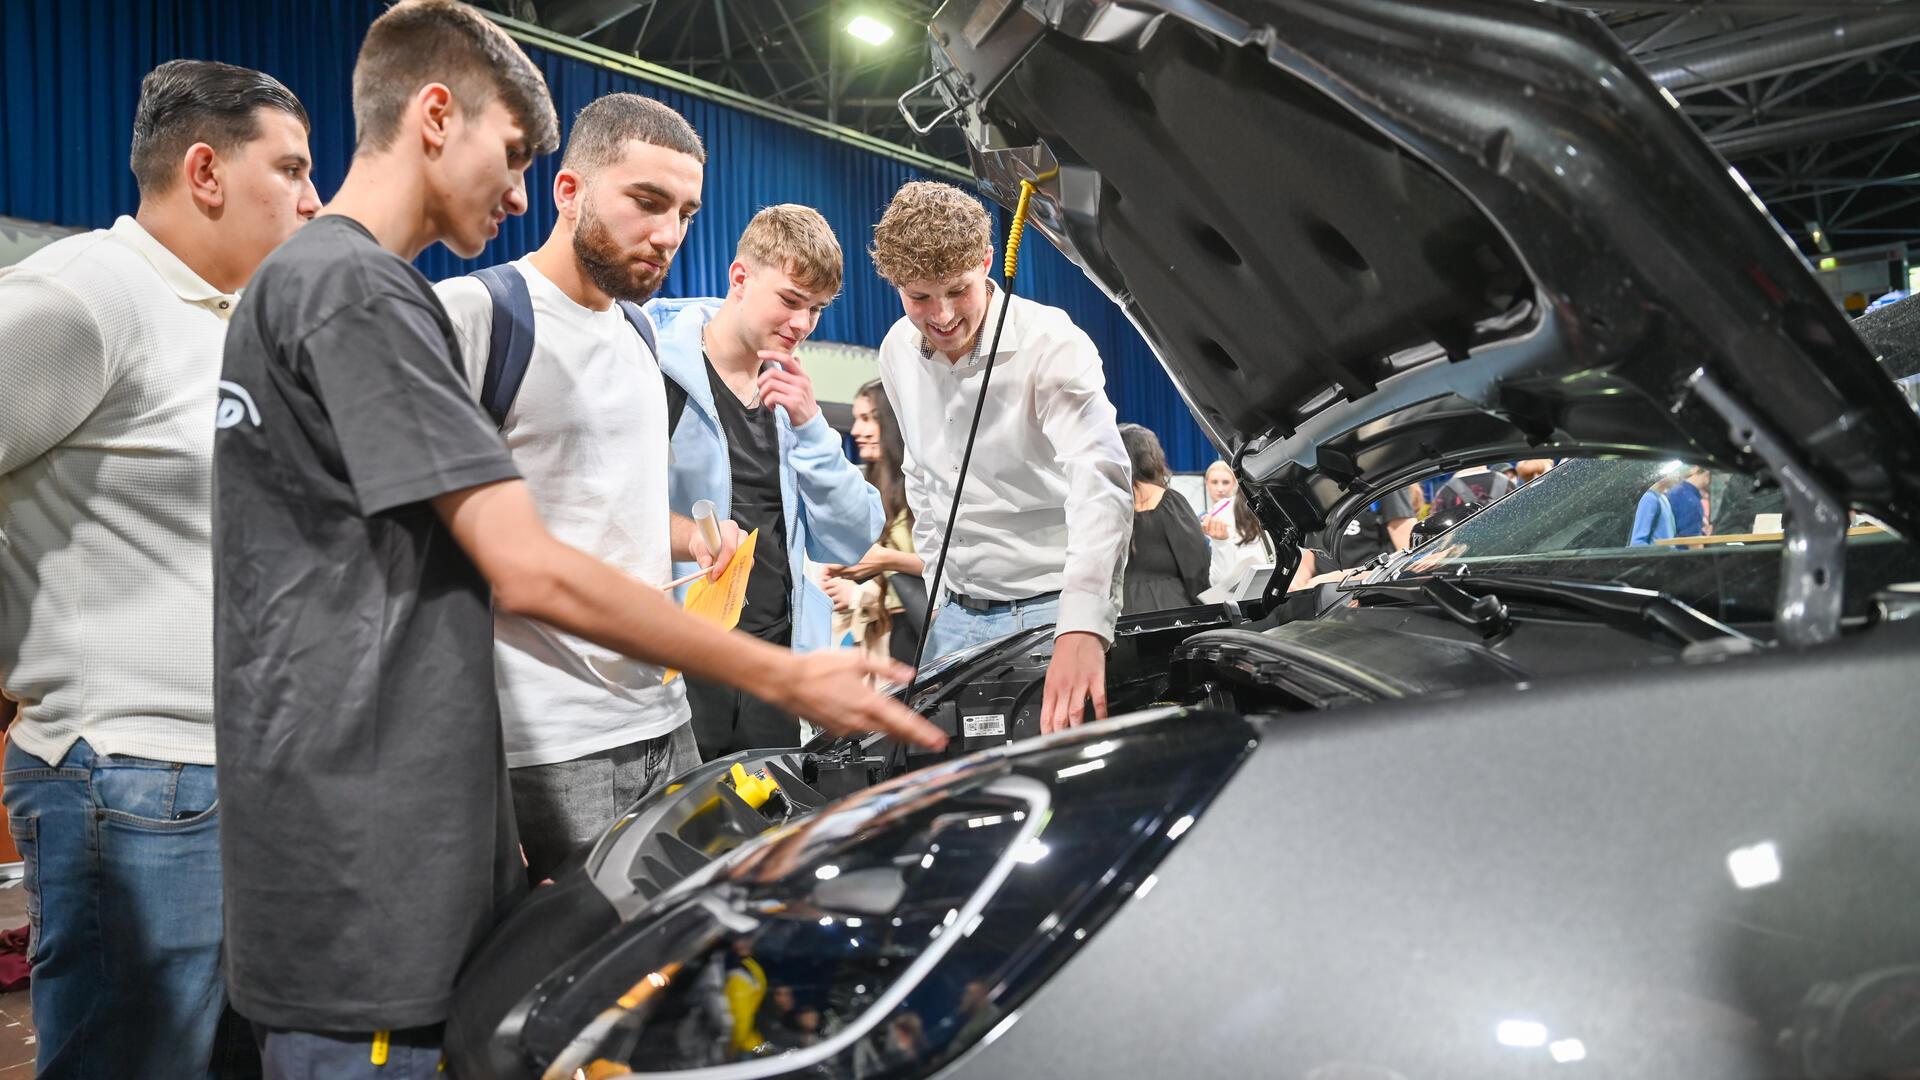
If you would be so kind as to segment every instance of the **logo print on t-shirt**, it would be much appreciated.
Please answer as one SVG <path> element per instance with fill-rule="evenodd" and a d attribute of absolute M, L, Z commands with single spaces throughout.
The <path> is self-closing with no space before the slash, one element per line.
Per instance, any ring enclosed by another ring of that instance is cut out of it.
<path fill-rule="evenodd" d="M 219 398 L 216 419 L 216 429 L 226 429 L 236 427 L 244 420 L 249 420 L 255 428 L 260 426 L 261 420 L 259 412 L 247 390 L 236 383 L 221 379 L 218 384 Z"/>

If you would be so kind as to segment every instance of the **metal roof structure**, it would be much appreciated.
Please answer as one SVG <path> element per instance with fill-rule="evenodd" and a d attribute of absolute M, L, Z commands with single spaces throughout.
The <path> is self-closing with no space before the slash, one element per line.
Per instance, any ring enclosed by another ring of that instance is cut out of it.
<path fill-rule="evenodd" d="M 1807 254 L 1876 244 L 1920 241 L 1920 57 L 1920 5 L 1907 0 L 1813 2 L 1773 0 L 1702 0 L 1662 3 L 1645 0 L 1586 0 L 1600 15 L 1742 175 Z"/>
<path fill-rule="evenodd" d="M 1581 0 L 1615 32 L 1748 182 L 1807 254 L 1920 241 L 1920 0 Z M 939 4 L 920 0 L 485 0 L 483 4 L 516 19 L 829 123 L 965 166 L 965 147 L 956 129 L 917 138 L 896 109 L 896 100 L 930 72 L 924 27 Z M 892 38 L 877 44 L 855 38 L 845 28 L 858 15 L 893 29 Z"/>

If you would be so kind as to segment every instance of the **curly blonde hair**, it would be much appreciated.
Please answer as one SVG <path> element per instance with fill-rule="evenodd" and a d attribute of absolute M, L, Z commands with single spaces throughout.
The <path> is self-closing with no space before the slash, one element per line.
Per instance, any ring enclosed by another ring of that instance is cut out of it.
<path fill-rule="evenodd" d="M 795 204 L 779 204 L 763 208 L 753 218 L 739 239 L 735 258 L 758 266 L 782 269 L 807 291 L 837 296 L 842 283 L 843 265 L 842 251 L 829 223 L 816 209 Z"/>
<path fill-rule="evenodd" d="M 904 185 L 893 198 L 874 231 L 874 240 L 870 253 L 880 275 L 897 288 L 922 280 L 943 280 L 965 272 L 980 264 L 988 256 L 992 241 L 991 220 L 979 200 L 950 184 L 917 180 Z"/>

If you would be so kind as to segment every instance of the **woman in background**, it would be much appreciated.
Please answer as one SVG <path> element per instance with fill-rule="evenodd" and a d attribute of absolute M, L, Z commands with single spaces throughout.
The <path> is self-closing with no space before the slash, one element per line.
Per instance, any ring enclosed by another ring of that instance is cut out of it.
<path fill-rule="evenodd" d="M 1273 549 L 1230 467 L 1223 461 L 1216 461 L 1206 472 L 1207 490 L 1212 506 L 1202 520 L 1203 531 L 1210 541 L 1211 551 L 1209 579 L 1215 589 L 1226 588 L 1241 580 L 1248 568 L 1273 563 Z"/>
<path fill-rule="evenodd" d="M 1132 465 L 1135 515 L 1132 549 L 1125 571 L 1123 613 L 1134 613 L 1198 605 L 1200 593 L 1208 587 L 1209 547 L 1192 508 L 1179 493 L 1168 488 L 1170 474 L 1159 439 L 1149 430 L 1136 424 L 1121 424 L 1119 429 Z"/>
<path fill-rule="evenodd" d="M 906 503 L 903 469 L 904 445 L 894 413 L 879 380 L 863 385 L 854 397 L 852 435 L 866 471 L 866 479 L 879 491 L 887 523 L 883 535 L 857 565 L 826 567 L 824 586 L 836 607 L 835 639 L 846 633 L 863 649 L 912 663 L 924 628 L 924 561 L 913 552 L 913 516 Z M 917 599 L 910 614 L 899 591 L 903 583 Z"/>

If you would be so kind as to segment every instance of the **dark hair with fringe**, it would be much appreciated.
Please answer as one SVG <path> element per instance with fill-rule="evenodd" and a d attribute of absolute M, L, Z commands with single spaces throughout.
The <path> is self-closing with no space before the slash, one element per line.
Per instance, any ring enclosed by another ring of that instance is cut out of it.
<path fill-rule="evenodd" d="M 435 83 L 446 85 L 461 112 L 477 117 L 497 97 L 521 127 L 532 155 L 548 154 L 559 146 L 558 121 L 544 77 L 523 50 L 483 13 L 453 0 L 403 0 L 373 21 L 361 46 L 352 75 L 352 106 L 356 132 L 355 153 L 384 151 L 394 143 L 410 101 L 422 87 Z"/>

